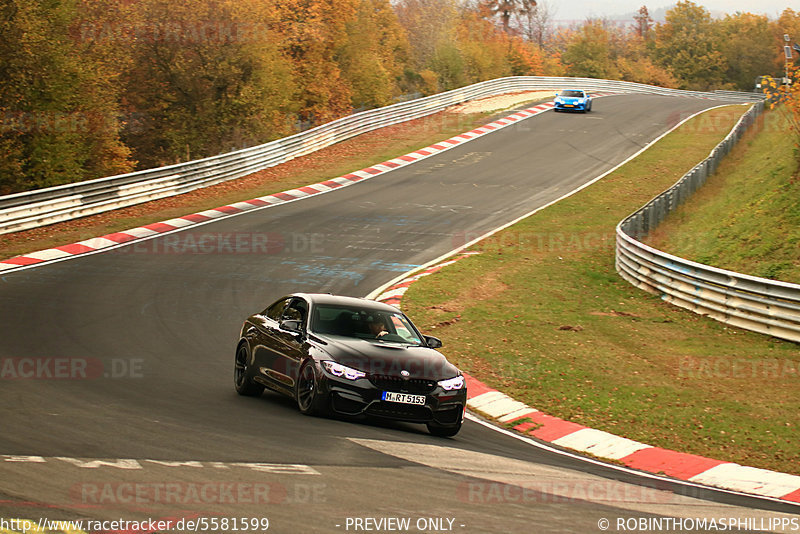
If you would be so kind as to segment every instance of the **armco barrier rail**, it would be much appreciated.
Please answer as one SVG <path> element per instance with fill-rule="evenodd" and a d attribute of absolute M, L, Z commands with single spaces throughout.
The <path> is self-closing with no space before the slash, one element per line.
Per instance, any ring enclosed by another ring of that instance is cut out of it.
<path fill-rule="evenodd" d="M 537 77 L 509 77 L 483 82 L 440 94 L 354 114 L 295 135 L 250 148 L 190 162 L 0 197 L 0 234 L 33 228 L 179 194 L 240 177 L 315 151 L 366 132 L 432 114 L 465 101 L 516 91 L 581 87 L 588 90 L 631 93 L 646 93 L 679 96 L 689 96 L 747 102 L 760 100 L 761 95 L 746 93 L 710 93 L 683 91 L 633 83 L 585 78 Z"/>
<path fill-rule="evenodd" d="M 714 149 L 709 157 L 681 178 L 677 183 L 619 224 L 616 230 L 616 268 L 621 276 L 637 287 L 652 293 L 660 294 L 664 300 L 731 325 L 793 341 L 800 342 L 800 285 L 760 278 L 708 266 L 674 256 L 645 245 L 637 240 L 649 233 L 672 211 L 692 194 L 713 173 L 721 159 L 729 152 L 749 125 L 753 123 L 765 107 L 762 101 L 756 104 L 744 115 L 726 138 Z"/>

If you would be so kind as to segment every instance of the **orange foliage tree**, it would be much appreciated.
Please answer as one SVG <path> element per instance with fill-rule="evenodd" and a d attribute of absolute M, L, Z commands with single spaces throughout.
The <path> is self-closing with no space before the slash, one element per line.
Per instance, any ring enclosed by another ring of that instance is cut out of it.
<path fill-rule="evenodd" d="M 784 40 L 784 35 L 788 35 L 793 42 L 800 42 L 800 11 L 795 11 L 790 8 L 786 8 L 772 26 L 773 40 L 774 49 L 773 56 L 774 60 L 773 67 L 773 71 L 782 73 L 784 72 L 785 58 L 783 46 L 787 44 Z"/>
<path fill-rule="evenodd" d="M 707 9 L 688 0 L 678 2 L 676 6 L 667 12 L 666 21 L 656 26 L 656 39 L 654 49 L 655 60 L 679 80 L 681 88 L 704 90 L 716 87 L 723 81 L 724 59 L 719 49 L 719 33 L 715 31 L 716 27 Z"/>
<path fill-rule="evenodd" d="M 770 95 L 771 107 L 780 106 L 786 119 L 795 142 L 796 148 L 795 155 L 800 162 L 800 66 L 792 65 L 788 67 L 788 83 L 778 83 L 782 80 L 775 78 L 769 78 L 764 88 L 764 92 Z"/>
<path fill-rule="evenodd" d="M 706 9 L 688 0 L 681 0 L 655 28 L 646 7 L 640 9 L 631 28 L 591 19 L 567 29 L 554 27 L 548 1 L 514 0 L 202 0 L 3 0 L 0 28 L 0 194 L 130 171 L 136 162 L 142 168 L 207 156 L 272 140 L 361 109 L 385 105 L 417 93 L 430 94 L 493 78 L 515 75 L 567 75 L 619 79 L 672 87 L 751 89 L 755 76 L 784 77 L 783 34 L 800 39 L 800 13 L 786 8 L 777 20 L 744 12 L 714 20 Z M 790 109 L 795 96 L 793 85 L 784 95 Z"/>
<path fill-rule="evenodd" d="M 52 2 L 41 0 L 5 0 L 0 15 L 0 145 L 0 194 L 60 184 L 128 171 L 133 167 L 129 151 L 119 138 L 119 114 L 117 72 L 112 64 L 95 48 L 72 32 L 80 14 L 76 1 Z"/>

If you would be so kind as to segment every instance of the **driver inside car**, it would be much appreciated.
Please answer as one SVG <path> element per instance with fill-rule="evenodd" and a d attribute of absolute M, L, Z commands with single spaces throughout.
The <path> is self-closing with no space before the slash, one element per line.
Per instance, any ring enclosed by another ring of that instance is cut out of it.
<path fill-rule="evenodd" d="M 375 338 L 381 338 L 389 333 L 386 329 L 385 323 L 382 318 L 375 316 L 370 316 L 367 320 L 371 334 L 375 336 Z"/>

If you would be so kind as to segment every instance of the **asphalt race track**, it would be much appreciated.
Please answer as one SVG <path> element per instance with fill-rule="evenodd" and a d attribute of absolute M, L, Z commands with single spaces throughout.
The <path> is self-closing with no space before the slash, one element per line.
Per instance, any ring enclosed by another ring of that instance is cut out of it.
<path fill-rule="evenodd" d="M 402 273 L 557 198 L 619 164 L 689 114 L 724 103 L 710 100 L 639 95 L 601 97 L 588 115 L 544 113 L 422 161 L 345 188 L 218 221 L 102 253 L 6 274 L 0 278 L 0 370 L 0 518 L 128 520 L 198 518 L 268 518 L 270 532 L 600 532 L 605 518 L 616 533 L 619 518 L 702 517 L 774 518 L 798 510 L 791 505 L 648 479 L 533 447 L 469 420 L 454 439 L 434 439 L 421 425 L 361 423 L 301 416 L 291 400 L 268 392 L 258 399 L 237 397 L 232 384 L 233 353 L 242 319 L 290 291 L 318 291 L 363 296 Z M 226 527 L 169 529 L 227 533 L 244 530 L 229 522 Z M 14 373 L 33 370 L 34 378 L 15 378 Z M 759 531 L 759 523 L 743 523 L 745 531 Z M 149 531 L 130 527 L 103 530 Z"/>

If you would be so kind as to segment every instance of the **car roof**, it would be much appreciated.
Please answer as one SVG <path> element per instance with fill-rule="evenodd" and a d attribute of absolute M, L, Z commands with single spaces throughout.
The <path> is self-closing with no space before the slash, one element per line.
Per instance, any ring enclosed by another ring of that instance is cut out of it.
<path fill-rule="evenodd" d="M 329 294 L 330 293 L 295 293 L 289 296 L 295 296 L 303 298 L 313 304 L 323 305 L 327 304 L 332 305 L 337 305 L 354 306 L 394 313 L 398 313 L 398 309 L 390 305 L 369 299 Z"/>

